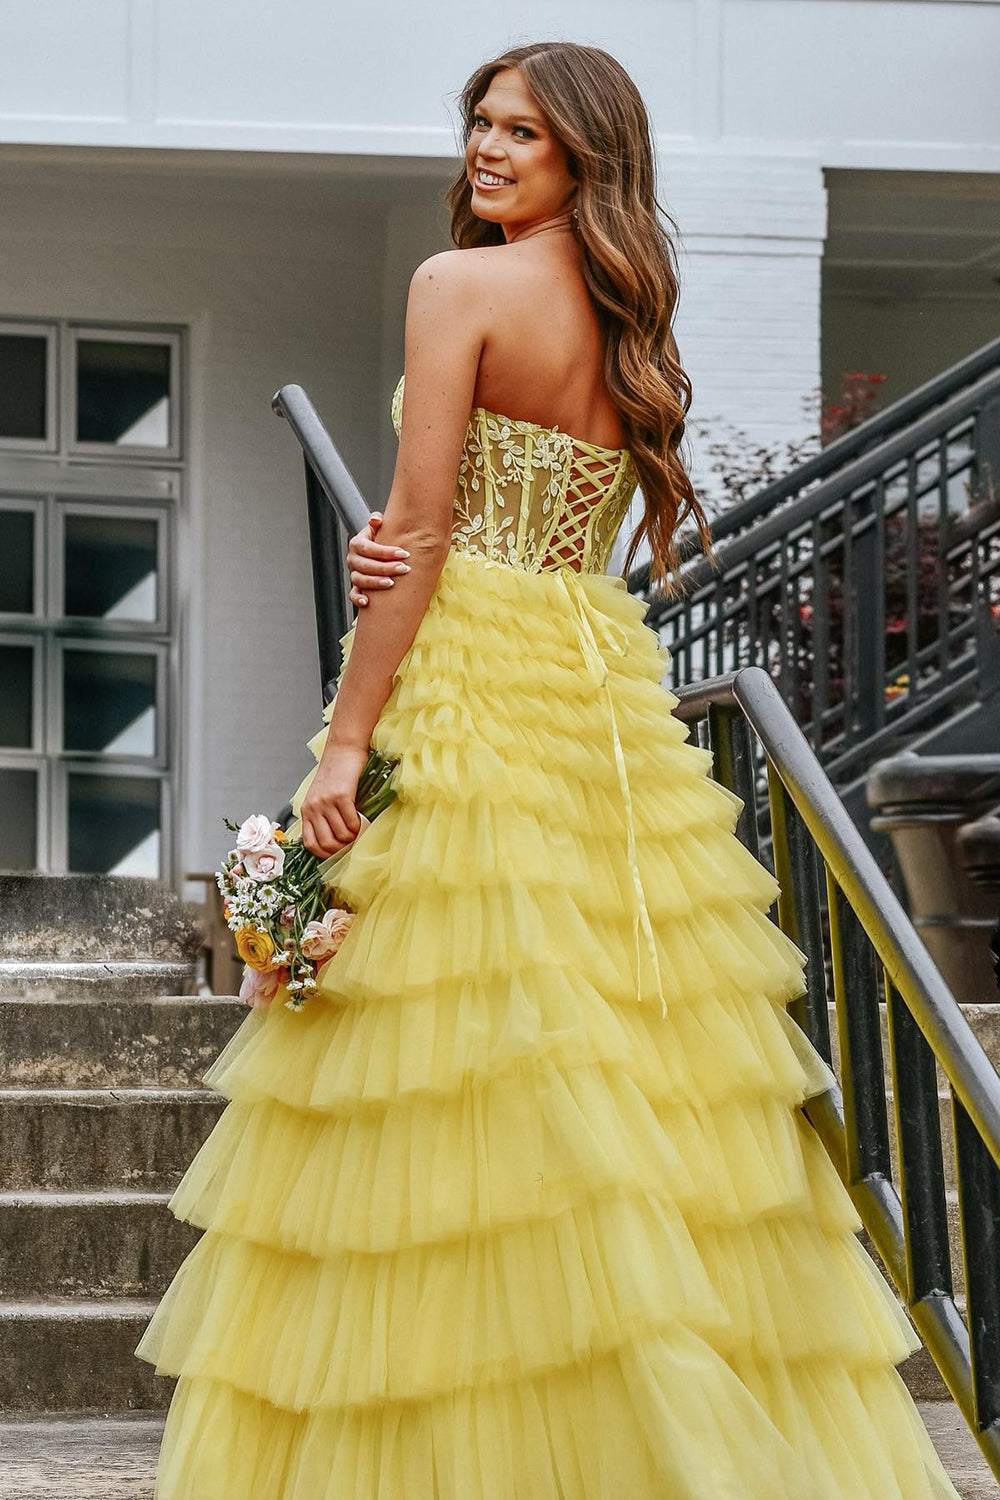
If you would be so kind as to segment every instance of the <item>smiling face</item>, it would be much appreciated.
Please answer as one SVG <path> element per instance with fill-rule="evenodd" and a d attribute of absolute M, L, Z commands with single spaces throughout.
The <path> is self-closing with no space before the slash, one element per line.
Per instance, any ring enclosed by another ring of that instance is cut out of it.
<path fill-rule="evenodd" d="M 475 105 L 473 124 L 466 151 L 466 171 L 472 187 L 471 209 L 478 217 L 501 224 L 507 238 L 570 209 L 575 203 L 577 184 L 569 170 L 565 148 L 550 129 L 518 68 L 502 68 L 493 76 L 484 95 Z"/>

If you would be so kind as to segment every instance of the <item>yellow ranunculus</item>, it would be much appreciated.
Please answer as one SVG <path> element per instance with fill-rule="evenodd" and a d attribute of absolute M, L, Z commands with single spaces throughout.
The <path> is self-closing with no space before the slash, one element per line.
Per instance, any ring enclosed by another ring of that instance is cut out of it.
<path fill-rule="evenodd" d="M 248 966 L 262 972 L 268 971 L 275 949 L 271 938 L 267 933 L 248 927 L 243 927 L 236 933 L 235 944 L 239 955 Z"/>

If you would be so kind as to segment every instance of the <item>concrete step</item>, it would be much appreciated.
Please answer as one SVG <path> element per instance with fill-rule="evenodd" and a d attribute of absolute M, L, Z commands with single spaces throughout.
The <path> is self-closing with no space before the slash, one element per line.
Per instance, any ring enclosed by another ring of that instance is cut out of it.
<path fill-rule="evenodd" d="M 154 999 L 162 995 L 194 994 L 196 969 L 194 963 L 150 961 L 4 961 L 0 960 L 0 997 L 15 1000 L 27 998 L 51 1001 L 63 999 Z"/>
<path fill-rule="evenodd" d="M 181 1260 L 198 1238 L 198 1230 L 177 1221 L 167 1207 L 169 1194 L 113 1191 L 65 1192 L 0 1192 L 0 1284 L 6 1297 L 31 1301 L 41 1297 L 141 1298 L 161 1295 Z"/>
<path fill-rule="evenodd" d="M 155 1086 L 177 1088 L 195 1085 L 246 1016 L 246 1005 L 232 997 L 129 995 L 123 998 L 101 993 L 93 997 L 76 994 L 57 999 L 0 997 L 0 1075 L 6 1087 L 70 1087 Z"/>
<path fill-rule="evenodd" d="M 88 1418 L 40 1418 L 0 1424 L 0 1449 L 5 1455 L 0 1474 L 0 1500 L 152 1500 L 156 1460 L 162 1433 L 162 1419 L 141 1414 Z M 943 1403 L 920 1404 L 920 1414 L 962 1500 L 997 1500 L 1000 1489 L 957 1407 Z"/>
<path fill-rule="evenodd" d="M 160 1192 L 172 1189 L 216 1120 L 226 1101 L 210 1090 L 141 1088 L 111 1089 L 0 1089 L 0 1191 L 51 1189 L 66 1191 L 106 1188 Z"/>
<path fill-rule="evenodd" d="M 55 1411 L 162 1409 L 169 1400 L 172 1382 L 156 1375 L 149 1363 L 134 1357 L 134 1349 L 155 1307 L 155 1301 L 122 1299 L 106 1301 L 48 1298 L 21 1302 L 0 1300 L 0 1411 L 7 1413 Z"/>
<path fill-rule="evenodd" d="M 0 873 L 0 910 L 5 916 L 0 934 L 0 962 L 10 965 L 27 962 L 134 962 L 138 960 L 193 965 L 202 940 L 202 913 L 199 907 L 181 900 L 167 884 L 153 879 L 128 876 L 67 874 L 63 875 Z"/>

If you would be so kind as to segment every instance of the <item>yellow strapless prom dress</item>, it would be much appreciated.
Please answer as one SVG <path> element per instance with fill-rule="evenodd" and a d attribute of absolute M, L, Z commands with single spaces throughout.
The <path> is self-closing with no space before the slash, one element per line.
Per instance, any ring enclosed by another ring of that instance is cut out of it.
<path fill-rule="evenodd" d="M 399 758 L 398 799 L 350 846 L 341 887 L 358 916 L 304 1011 L 252 1011 L 205 1078 L 230 1101 L 172 1197 L 173 1213 L 205 1230 L 165 1294 L 136 1352 L 178 1378 L 160 1451 L 157 1500 L 958 1500 L 896 1367 L 920 1342 L 855 1233 L 861 1221 L 800 1105 L 833 1076 L 784 1008 L 803 988 L 804 954 L 767 917 L 779 885 L 732 832 L 742 802 L 710 777 L 711 753 L 688 742 L 661 680 L 667 654 L 622 580 L 603 571 L 637 479 L 631 454 L 477 407 L 471 414 L 457 483 L 452 550 L 373 734 L 375 747 Z M 326 727 L 308 743 L 318 758 Z M 399 430 L 402 380 L 392 406 Z"/>

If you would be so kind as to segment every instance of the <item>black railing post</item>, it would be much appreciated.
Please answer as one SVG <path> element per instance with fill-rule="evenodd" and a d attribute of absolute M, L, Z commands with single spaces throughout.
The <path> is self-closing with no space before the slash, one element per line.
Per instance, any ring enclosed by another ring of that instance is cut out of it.
<path fill-rule="evenodd" d="M 307 457 L 304 463 L 320 675 L 323 704 L 327 705 L 334 695 L 342 661 L 341 639 L 350 626 L 353 612 L 349 599 L 348 581 L 345 574 L 344 557 L 347 539 L 342 522 L 324 495 L 318 479 Z"/>
<path fill-rule="evenodd" d="M 1000 1171 L 959 1099 L 952 1092 L 952 1100 L 964 1269 L 976 1423 L 981 1430 L 989 1427 L 1000 1417 L 1000 1222 Z"/>
<path fill-rule="evenodd" d="M 879 536 L 873 504 L 874 494 L 865 494 L 858 502 L 853 533 L 845 537 L 845 546 L 853 547 L 853 598 L 844 597 L 844 612 L 857 608 L 857 626 L 854 642 L 857 664 L 856 707 L 856 730 L 859 737 L 866 738 L 873 733 L 879 723 L 878 698 L 884 693 L 883 674 L 880 668 L 880 649 L 884 644 L 881 602 L 886 584 L 879 563 Z"/>
<path fill-rule="evenodd" d="M 828 903 L 846 1129 L 846 1155 L 851 1182 L 859 1182 L 876 1174 L 891 1180 L 891 1168 L 875 955 L 862 926 L 840 887 L 827 866 Z"/>
<path fill-rule="evenodd" d="M 808 957 L 805 974 L 806 992 L 786 1007 L 827 1063 L 832 1065 L 832 1057 L 819 873 L 816 847 L 772 763 L 768 759 L 767 768 L 775 875 L 781 888 L 778 900 L 779 926 Z"/>
<path fill-rule="evenodd" d="M 883 971 L 887 998 L 887 1022 L 899 1167 L 900 1194 L 903 1208 L 904 1250 L 908 1302 L 914 1303 L 937 1291 L 952 1293 L 953 1285 L 949 1243 L 945 1181 L 935 1056 L 887 973 Z"/>
<path fill-rule="evenodd" d="M 737 836 L 757 858 L 759 853 L 754 770 L 749 728 L 744 717 L 735 706 L 713 703 L 708 706 L 707 718 L 709 743 L 713 753 L 716 778 L 742 799 L 744 804 L 737 821 L 735 831 Z"/>

